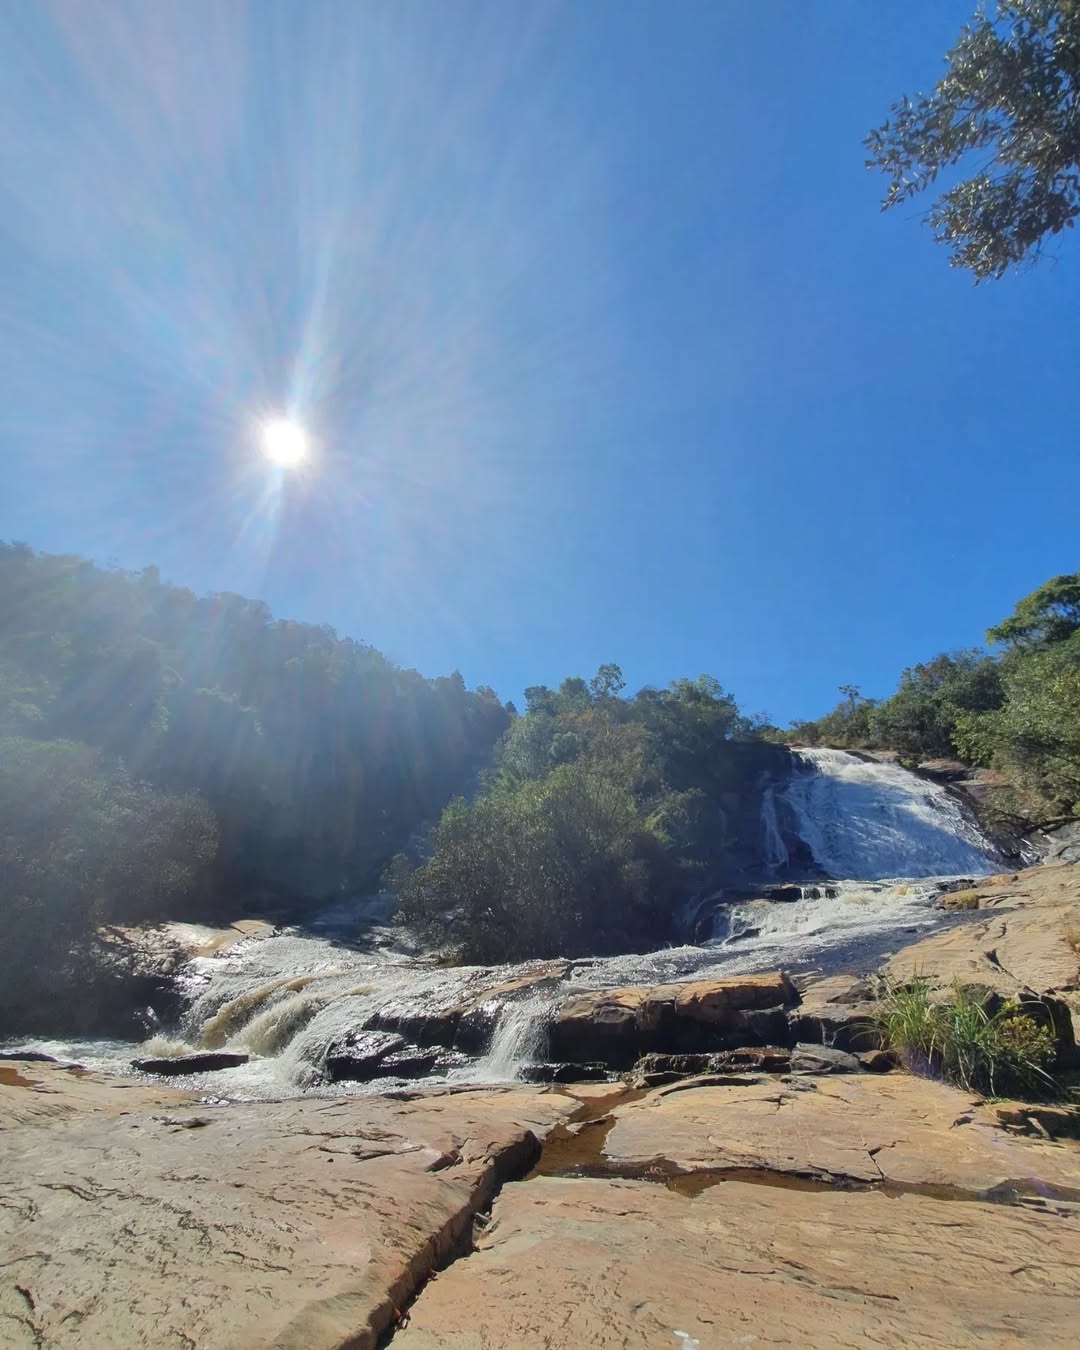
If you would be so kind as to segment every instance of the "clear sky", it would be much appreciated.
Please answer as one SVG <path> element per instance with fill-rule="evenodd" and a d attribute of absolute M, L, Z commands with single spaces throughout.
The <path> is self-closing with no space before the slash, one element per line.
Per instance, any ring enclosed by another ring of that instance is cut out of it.
<path fill-rule="evenodd" d="M 431 675 L 455 668 L 515 699 L 523 687 L 619 661 L 632 687 L 705 672 L 780 722 L 825 711 L 847 681 L 884 695 L 905 663 L 974 641 L 1043 578 L 1079 567 L 1080 489 L 1077 419 L 1080 241 L 1049 266 L 975 288 L 909 210 L 882 216 L 860 140 L 898 94 L 930 85 L 973 0 L 870 5 L 861 0 L 566 0 L 249 0 L 68 0 L 0 9 L 0 536 L 134 567 L 155 562 L 176 583 L 262 596 L 280 616 L 326 622 Z M 259 419 L 284 411 L 304 422 L 315 450 L 303 473 L 280 474 L 258 452 Z"/>

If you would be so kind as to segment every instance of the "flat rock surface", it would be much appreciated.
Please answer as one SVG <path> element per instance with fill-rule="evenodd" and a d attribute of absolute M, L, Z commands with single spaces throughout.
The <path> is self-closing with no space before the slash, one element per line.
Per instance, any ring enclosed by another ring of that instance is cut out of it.
<path fill-rule="evenodd" d="M 1063 992 L 1074 1007 L 1080 984 L 1080 956 L 1070 943 L 1080 937 L 1080 868 L 1068 864 L 1029 869 L 1015 877 L 996 878 L 973 887 L 981 917 L 937 932 L 901 950 L 883 967 L 886 977 L 901 982 L 921 973 L 942 986 L 957 980 L 985 985 L 1007 995 L 1025 987 L 1040 993 Z"/>
<path fill-rule="evenodd" d="M 40 1065 L 28 1066 L 0 1089 L 0 1176 L 6 1178 L 0 1200 L 0 1346 L 78 1347 L 82 1350 L 123 1350 L 127 1347 L 212 1350 L 370 1348 L 429 1269 L 469 1240 L 473 1213 L 507 1175 L 524 1172 L 538 1150 L 531 1132 L 541 1135 L 578 1106 L 566 1095 L 496 1089 L 336 1101 L 313 1099 L 214 1107 L 137 1085 L 135 1091 Z M 95 1102 L 84 1110 L 90 1082 Z"/>
<path fill-rule="evenodd" d="M 976 1196 L 1003 1191 L 1080 1200 L 1080 1146 L 1005 1134 L 992 1110 L 952 1087 L 902 1074 L 868 1075 L 860 1074 L 792 1082 L 762 1079 L 759 1083 L 712 1086 L 689 1083 L 658 1089 L 644 1098 L 617 1107 L 599 1164 L 625 1171 L 660 1160 L 679 1172 L 744 1169 L 799 1176 L 944 1189 Z"/>
<path fill-rule="evenodd" d="M 1075 1346 L 1080 1305 L 1080 1218 L 1018 1207 L 832 1191 L 808 1191 L 734 1181 L 719 1184 L 691 1199 L 646 1181 L 540 1178 L 504 1188 L 474 1256 L 457 1263 L 426 1287 L 413 1309 L 409 1326 L 394 1337 L 394 1350 L 505 1350 L 510 1346 L 549 1350 L 699 1350 L 740 1346 L 865 1347 L 1036 1347 L 1046 1350 Z"/>

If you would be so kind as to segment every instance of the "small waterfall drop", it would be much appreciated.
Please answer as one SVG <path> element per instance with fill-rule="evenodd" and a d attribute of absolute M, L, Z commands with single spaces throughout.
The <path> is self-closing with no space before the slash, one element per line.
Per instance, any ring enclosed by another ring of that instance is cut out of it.
<path fill-rule="evenodd" d="M 895 764 L 866 760 L 840 749 L 806 749 L 796 752 L 806 771 L 793 776 L 782 793 L 794 816 L 797 831 L 811 851 L 818 867 L 831 878 L 868 880 L 988 874 L 999 865 L 995 851 L 961 801 L 940 785 L 924 780 Z"/>
<path fill-rule="evenodd" d="M 770 872 L 774 872 L 787 865 L 789 860 L 789 854 L 780 829 L 776 806 L 775 789 L 770 785 L 763 790 L 761 810 L 761 826 L 762 854 L 767 868 Z"/>
<path fill-rule="evenodd" d="M 562 992 L 555 990 L 514 1000 L 503 1005 L 488 1052 L 478 1064 L 470 1068 L 468 1077 L 481 1081 L 499 1082 L 515 1080 L 524 1065 L 544 1058 L 547 1026 Z"/>

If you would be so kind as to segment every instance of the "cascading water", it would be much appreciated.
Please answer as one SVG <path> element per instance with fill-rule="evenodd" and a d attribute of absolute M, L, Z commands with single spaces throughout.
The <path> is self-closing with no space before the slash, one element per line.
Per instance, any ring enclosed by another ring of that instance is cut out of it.
<path fill-rule="evenodd" d="M 997 855 L 963 805 L 943 787 L 922 779 L 895 764 L 867 761 L 847 752 L 833 749 L 807 749 L 797 752 L 805 770 L 790 778 L 782 797 L 793 814 L 798 835 L 810 849 L 818 867 L 827 876 L 842 879 L 876 880 L 895 877 L 913 878 L 952 875 L 984 875 L 994 870 Z"/>
<path fill-rule="evenodd" d="M 509 1081 L 544 1054 L 546 1025 L 562 1000 L 580 990 L 718 976 L 761 969 L 847 963 L 894 943 L 897 933 L 930 927 L 942 918 L 931 904 L 937 878 L 986 874 L 999 865 L 993 849 L 959 799 L 893 764 L 869 762 L 841 750 L 800 750 L 798 771 L 785 783 L 764 786 L 758 836 L 760 898 L 727 904 L 718 892 L 684 911 L 696 943 L 642 954 L 581 960 L 564 966 L 525 993 L 519 979 L 536 966 L 447 968 L 418 953 L 408 935 L 386 924 L 392 897 L 339 905 L 313 917 L 306 927 L 243 940 L 219 954 L 193 959 L 186 968 L 187 1016 L 179 1031 L 157 1036 L 146 1052 L 164 1054 L 219 1048 L 248 1052 L 251 1063 L 185 1082 L 217 1097 L 273 1097 L 299 1092 L 379 1091 L 387 1079 L 355 1084 L 328 1081 L 324 1068 L 328 1053 L 362 1030 L 462 1004 L 479 1004 L 492 1013 L 494 1028 L 488 1049 L 460 1068 L 461 1055 L 450 1056 L 441 1081 Z M 36 1048 L 98 1067 L 125 1070 L 139 1048 L 129 1043 L 36 1042 Z M 701 941 L 711 908 L 716 920 L 711 940 Z M 777 885 L 797 873 L 803 885 Z"/>
<path fill-rule="evenodd" d="M 768 785 L 763 789 L 761 815 L 762 854 L 767 870 L 774 872 L 788 864 L 789 854 L 780 829 L 775 797 L 775 790 L 772 785 Z"/>
<path fill-rule="evenodd" d="M 526 1064 L 543 1059 L 547 1026 L 564 991 L 557 989 L 508 1002 L 502 1007 L 489 1050 L 479 1063 L 462 1072 L 460 1076 L 474 1081 L 501 1082 L 515 1079 Z"/>

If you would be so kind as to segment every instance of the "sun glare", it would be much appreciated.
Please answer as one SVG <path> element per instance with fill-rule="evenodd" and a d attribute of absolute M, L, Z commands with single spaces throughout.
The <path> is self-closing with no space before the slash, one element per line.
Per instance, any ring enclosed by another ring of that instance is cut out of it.
<path fill-rule="evenodd" d="M 261 443 L 264 454 L 274 463 L 282 467 L 290 468 L 298 466 L 308 455 L 308 439 L 302 427 L 287 419 L 274 419 L 264 424 L 261 434 Z"/>

